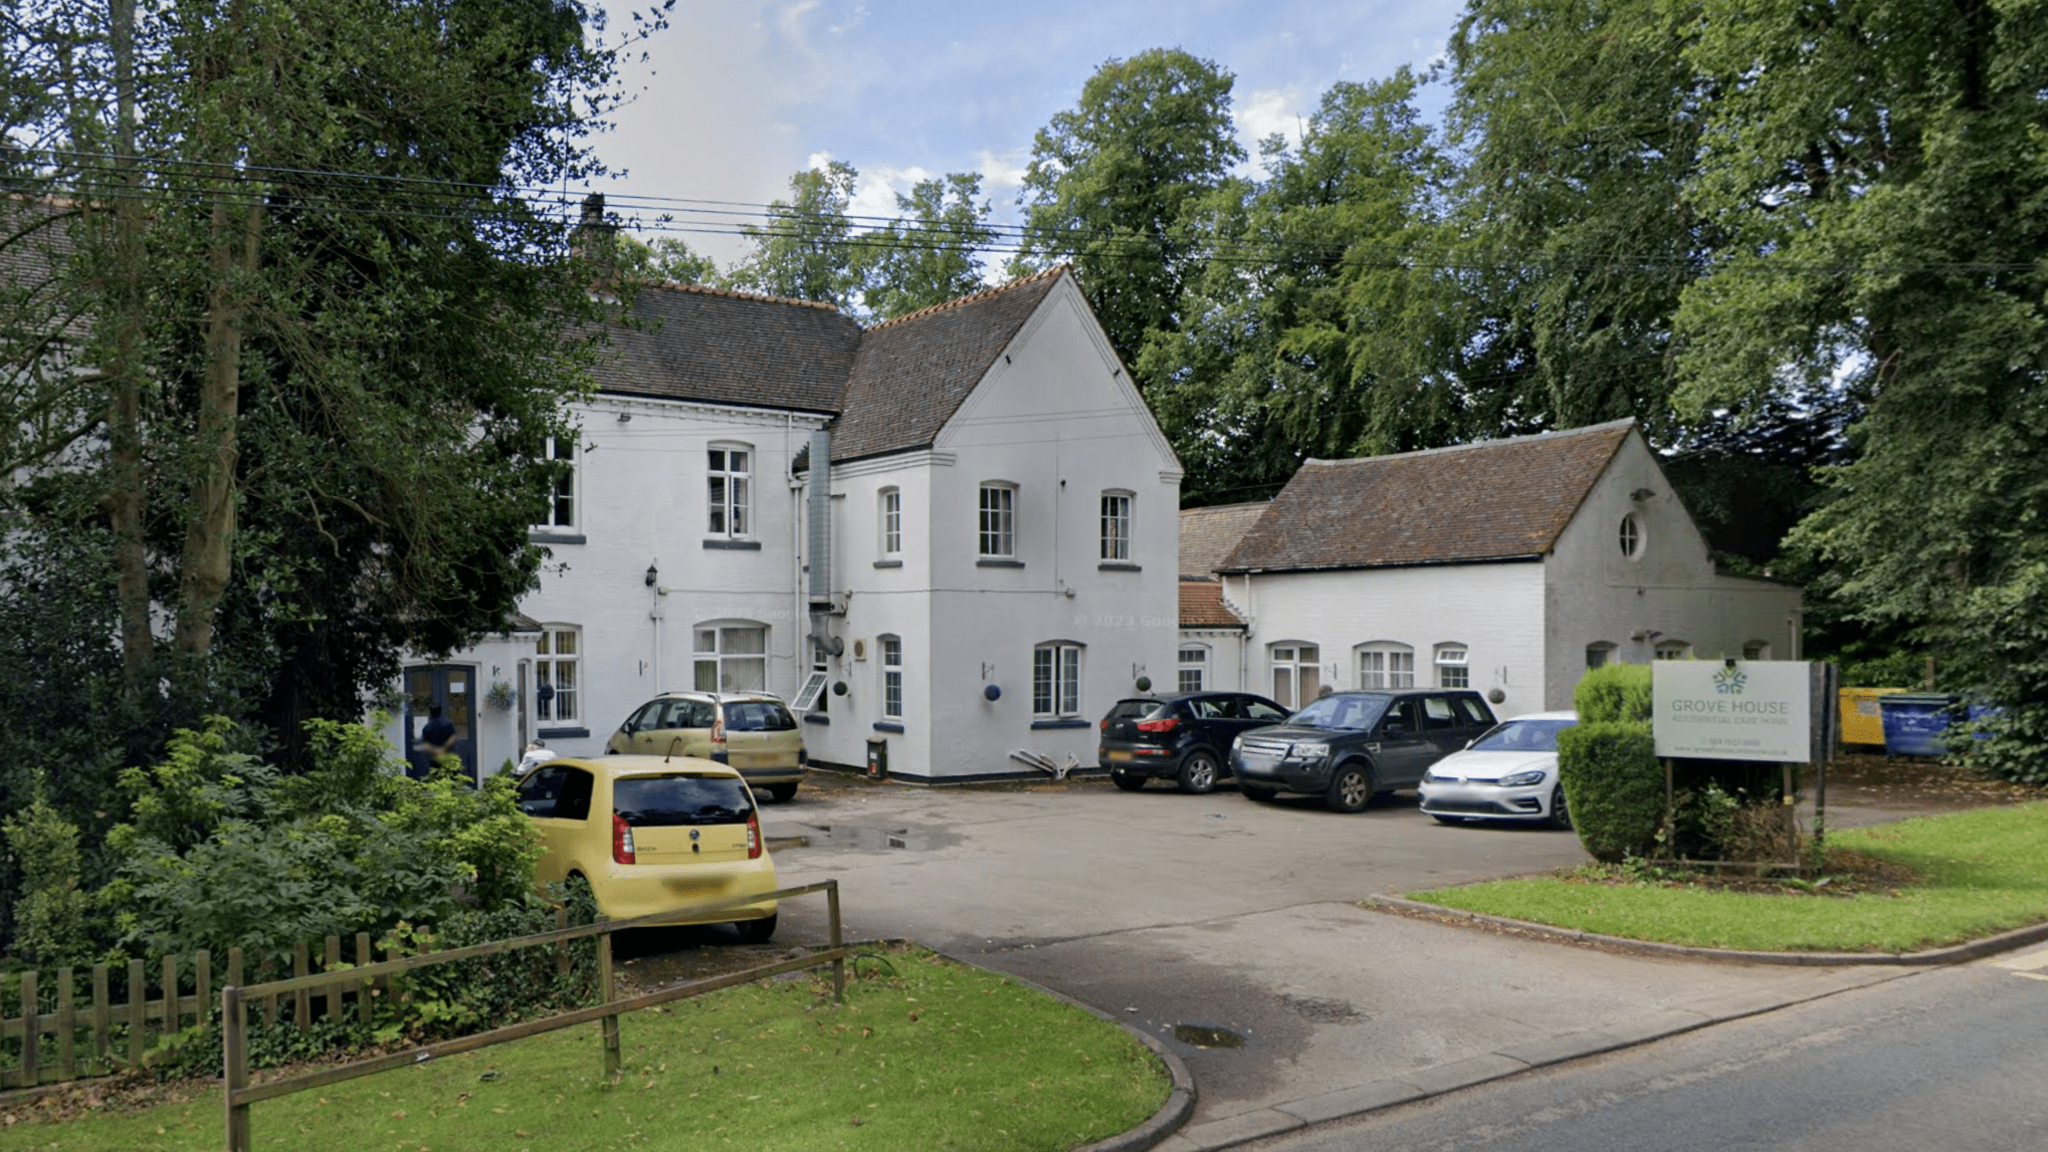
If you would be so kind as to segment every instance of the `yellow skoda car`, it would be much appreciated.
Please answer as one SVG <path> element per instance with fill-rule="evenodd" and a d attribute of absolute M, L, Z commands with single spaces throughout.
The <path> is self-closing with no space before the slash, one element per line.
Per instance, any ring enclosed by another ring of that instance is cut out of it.
<path fill-rule="evenodd" d="M 776 802 L 792 800 L 807 773 L 807 753 L 797 720 L 778 697 L 762 693 L 668 692 L 638 708 L 607 741 L 607 754 L 643 754 L 703 757 L 734 767 L 752 788 L 766 790 Z"/>
<path fill-rule="evenodd" d="M 542 883 L 587 882 L 602 914 L 619 920 L 675 910 L 675 924 L 733 922 L 744 942 L 766 942 L 776 929 L 777 905 L 773 899 L 692 915 L 691 907 L 714 901 L 775 892 L 778 886 L 750 788 L 733 768 L 700 758 L 624 755 L 595 760 L 560 758 L 543 762 L 517 786 L 521 808 L 532 820 L 546 849 L 536 871 Z"/>

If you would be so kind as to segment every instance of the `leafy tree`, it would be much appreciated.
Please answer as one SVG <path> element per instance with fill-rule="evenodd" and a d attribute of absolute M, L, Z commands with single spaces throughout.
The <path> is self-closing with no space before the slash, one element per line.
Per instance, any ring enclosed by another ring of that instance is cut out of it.
<path fill-rule="evenodd" d="M 2048 513 L 2048 408 L 2044 408 L 2044 268 L 2036 257 L 2048 244 L 2048 116 L 2038 94 L 2048 85 L 2048 29 L 2029 8 L 1972 3 L 1945 10 L 1833 0 L 1780 9 L 1708 0 L 1685 58 L 1719 93 L 1690 195 L 1729 237 L 1706 277 L 1687 289 L 1676 319 L 1688 413 L 1724 406 L 1748 412 L 1788 379 L 1842 389 L 1868 405 L 1848 431 L 1853 461 L 1826 472 L 1827 500 L 1798 531 L 1794 542 L 1841 576 L 1838 595 L 1855 620 L 1909 628 L 1961 683 L 1979 686 L 2007 707 L 1987 759 L 2008 769 L 2038 757 L 2048 738 L 2048 680 L 2036 656 L 2048 587 L 2048 538 L 2036 527 Z"/>
<path fill-rule="evenodd" d="M 711 284 L 717 280 L 718 270 L 713 260 L 696 252 L 681 238 L 664 236 L 656 239 L 651 245 L 623 233 L 615 238 L 614 256 L 619 271 L 626 276 L 685 284 Z"/>
<path fill-rule="evenodd" d="M 980 290 L 985 286 L 976 252 L 994 240 L 997 234 L 988 221 L 991 205 L 981 196 L 981 176 L 977 173 L 955 173 L 917 183 L 908 196 L 896 195 L 899 219 L 858 236 L 853 261 L 864 307 L 878 319 L 891 319 Z"/>
<path fill-rule="evenodd" d="M 754 251 L 733 267 L 723 281 L 728 287 L 797 299 L 832 303 L 846 309 L 857 303 L 860 277 L 855 269 L 853 227 L 847 212 L 859 172 L 852 165 L 835 160 L 823 167 L 799 171 L 790 178 L 791 200 L 771 203 L 766 225 L 744 225 L 741 232 L 754 242 Z"/>
<path fill-rule="evenodd" d="M 1080 272 L 1080 283 L 1124 362 L 1135 363 L 1149 331 L 1174 332 L 1182 325 L 1184 294 L 1206 255 L 1186 232 L 1191 216 L 1245 155 L 1234 136 L 1230 112 L 1233 77 L 1214 63 L 1175 49 L 1153 49 L 1104 63 L 1085 84 L 1077 107 L 1056 114 L 1035 136 L 1032 161 L 1023 180 L 1022 202 L 1026 205 L 1024 247 L 1014 272 L 1070 259 Z"/>
<path fill-rule="evenodd" d="M 1228 181 L 1200 205 L 1187 231 L 1216 255 L 1191 279 L 1178 332 L 1151 332 L 1136 367 L 1188 470 L 1187 497 L 1200 503 L 1284 483 L 1308 456 L 1339 457 L 1439 443 L 1457 423 L 1456 400 L 1431 363 L 1443 357 L 1442 280 L 1404 256 L 1435 241 L 1436 209 L 1449 170 L 1413 104 L 1417 80 L 1404 70 L 1382 83 L 1337 85 L 1324 95 L 1296 150 L 1275 139 L 1265 145 L 1265 181 Z"/>
<path fill-rule="evenodd" d="M 1698 276 L 1721 238 L 1712 215 L 1701 211 L 1690 191 L 1714 90 L 1683 55 L 1696 33 L 1695 5 L 1661 0 L 1470 0 L 1449 41 L 1448 77 L 1454 92 L 1447 120 L 1452 144 L 1463 153 L 1447 260 L 1461 289 L 1452 365 L 1469 391 L 1477 434 L 1518 434 L 1635 416 L 1661 444 L 1673 433 L 1669 396 L 1675 384 L 1671 328 L 1680 293 Z"/>

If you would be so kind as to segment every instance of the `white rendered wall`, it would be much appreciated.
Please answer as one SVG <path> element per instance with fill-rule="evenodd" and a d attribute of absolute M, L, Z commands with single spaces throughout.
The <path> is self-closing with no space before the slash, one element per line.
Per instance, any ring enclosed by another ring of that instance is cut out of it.
<path fill-rule="evenodd" d="M 824 417 L 602 396 L 579 407 L 582 421 L 577 542 L 552 542 L 539 589 L 522 600 L 520 610 L 537 621 L 581 626 L 582 736 L 549 736 L 548 745 L 563 755 L 595 755 L 629 712 L 659 691 L 693 688 L 693 627 L 719 620 L 767 625 L 767 690 L 787 697 L 796 692 L 807 657 L 802 642 L 808 627 L 796 569 L 797 493 L 788 484 L 790 458 Z M 752 455 L 750 549 L 710 548 L 707 453 L 713 444 L 747 446 Z M 658 570 L 654 588 L 645 583 L 650 564 Z"/>
<path fill-rule="evenodd" d="M 1769 659 L 1800 659 L 1801 589 L 1769 582 L 1716 575 L 1705 542 L 1641 437 L 1631 433 L 1559 541 L 1546 565 L 1545 616 L 1548 675 L 1544 687 L 1545 708 L 1571 708 L 1572 692 L 1586 667 L 1586 647 L 1596 643 L 1614 643 L 1613 660 L 1635 663 L 1652 660 L 1657 642 L 1684 641 L 1698 658 L 1741 657 L 1746 643 L 1766 643 Z M 1624 554 L 1619 543 L 1622 519 L 1635 515 L 1642 541 L 1634 559 Z"/>
<path fill-rule="evenodd" d="M 1467 650 L 1470 687 L 1483 693 L 1499 687 L 1505 698 L 1490 705 L 1500 717 L 1544 709 L 1543 566 L 1536 562 L 1256 574 L 1248 578 L 1232 577 L 1225 582 L 1234 602 L 1252 615 L 1246 655 L 1245 690 L 1272 696 L 1271 645 L 1288 641 L 1319 645 L 1322 682 L 1338 689 L 1359 688 L 1358 646 L 1376 641 L 1406 644 L 1414 651 L 1416 686 L 1435 685 L 1434 651 L 1439 644 L 1463 644 Z"/>
<path fill-rule="evenodd" d="M 1097 722 L 1115 700 L 1133 691 L 1136 676 L 1171 684 L 1177 636 L 1179 466 L 1069 278 L 1062 278 L 937 440 L 915 522 L 926 530 L 925 554 L 904 568 L 906 582 L 923 572 L 927 621 L 905 648 L 916 656 L 906 678 L 912 714 L 903 736 L 890 735 L 891 771 L 938 780 L 1030 771 L 1008 757 L 1019 748 L 1092 767 L 1096 758 Z M 1032 714 L 1033 646 L 1051 640 L 1083 645 L 1079 714 L 1055 727 Z M 987 480 L 1016 484 L 1014 567 L 980 564 L 977 534 L 980 485 Z M 1109 489 L 1132 494 L 1132 556 L 1124 568 L 1106 568 L 1100 556 L 1100 498 Z M 896 603 L 916 596 L 886 596 L 880 582 L 849 604 L 848 627 L 863 636 L 883 626 L 913 627 Z M 848 496 L 849 515 L 872 515 L 872 497 Z M 1001 690 L 997 701 L 984 699 L 990 683 Z"/>

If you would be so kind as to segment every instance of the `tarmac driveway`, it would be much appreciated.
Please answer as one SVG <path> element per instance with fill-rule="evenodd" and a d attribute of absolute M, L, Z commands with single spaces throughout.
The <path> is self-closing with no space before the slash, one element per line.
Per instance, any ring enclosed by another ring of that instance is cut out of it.
<path fill-rule="evenodd" d="M 1699 1001 L 1757 996 L 1760 1003 L 1833 970 L 1625 956 L 1410 919 L 1358 907 L 1361 897 L 1542 870 L 1586 860 L 1574 835 L 1534 829 L 1441 826 L 1418 813 L 1412 794 L 1378 801 L 1362 815 L 1337 815 L 1304 798 L 1257 805 L 1226 789 L 1198 798 L 1160 787 L 1125 794 L 1093 780 L 1014 788 L 915 788 L 841 779 L 809 784 L 793 803 L 764 806 L 764 824 L 785 886 L 838 878 L 847 939 L 907 938 L 1060 991 L 1155 1035 L 1188 1062 L 1200 1094 L 1189 1132 L 1221 1133 L 1278 1105 L 1591 1029 L 1616 1028 Z M 785 903 L 774 947 L 825 939 L 824 902 L 815 896 Z M 733 947 L 684 947 L 637 963 L 645 980 L 691 975 L 693 952 L 711 964 Z"/>

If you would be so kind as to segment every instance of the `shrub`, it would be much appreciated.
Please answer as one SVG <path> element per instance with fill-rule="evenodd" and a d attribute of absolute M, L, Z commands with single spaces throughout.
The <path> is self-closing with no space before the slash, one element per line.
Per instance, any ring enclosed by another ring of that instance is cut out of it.
<path fill-rule="evenodd" d="M 87 929 L 87 917 L 92 905 L 91 894 L 80 886 L 81 862 L 78 827 L 63 818 L 48 802 L 39 786 L 34 800 L 24 812 L 8 818 L 0 828 L 4 832 L 10 857 L 22 877 L 21 894 L 14 906 L 13 956 L 32 966 L 50 967 L 91 962 L 93 951 Z"/>
<path fill-rule="evenodd" d="M 378 735 L 361 726 L 317 721 L 308 724 L 309 772 L 287 779 L 239 748 L 245 736 L 229 721 L 213 719 L 201 731 L 179 730 L 160 764 L 123 773 L 122 786 L 133 795 L 134 823 L 115 827 L 107 839 L 117 858 L 118 876 L 104 893 L 123 941 L 153 954 L 243 948 L 250 963 L 287 961 L 294 943 L 365 932 L 381 938 L 404 924 L 442 925 L 468 910 L 493 911 L 527 902 L 540 849 L 507 780 L 497 778 L 478 790 L 449 770 L 413 781 Z"/>
<path fill-rule="evenodd" d="M 1606 722 L 1633 721 L 1648 722 L 1652 716 L 1651 684 L 1652 670 L 1650 665 L 1610 663 L 1587 671 L 1574 690 L 1574 706 L 1581 724 Z"/>
<path fill-rule="evenodd" d="M 1560 777 L 1580 840 L 1590 854 L 1603 862 L 1616 863 L 1630 856 L 1647 855 L 1656 843 L 1663 818 L 1664 790 L 1649 723 L 1641 720 L 1583 722 L 1558 734 Z"/>

